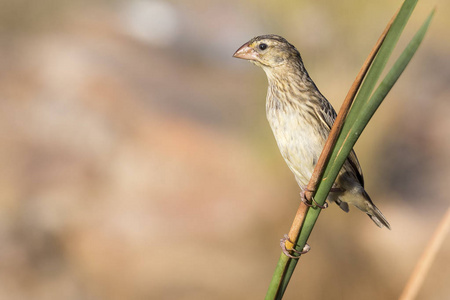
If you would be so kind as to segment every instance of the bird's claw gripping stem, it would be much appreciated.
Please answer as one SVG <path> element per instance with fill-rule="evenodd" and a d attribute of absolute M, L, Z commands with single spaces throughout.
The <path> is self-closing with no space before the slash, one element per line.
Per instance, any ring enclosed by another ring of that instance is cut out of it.
<path fill-rule="evenodd" d="M 292 242 L 287 234 L 285 234 L 283 238 L 280 241 L 280 247 L 282 248 L 282 252 L 288 257 L 293 259 L 297 259 L 301 256 L 300 255 L 305 254 L 309 252 L 311 248 L 308 244 L 305 244 L 305 245 L 302 251 L 299 251 L 293 248 L 290 250 L 287 249 L 286 246 L 286 242 L 288 242 L 294 245 L 294 243 Z M 295 252 L 293 253 L 299 254 L 296 256 L 292 255 L 289 251 Z"/>
<path fill-rule="evenodd" d="M 311 203 L 307 200 L 306 196 L 305 191 L 312 192 L 314 192 L 306 188 L 304 190 L 303 188 L 300 194 L 302 202 L 309 207 L 313 207 L 315 206 L 320 208 L 321 209 L 325 209 L 328 207 L 328 203 L 326 202 L 322 205 L 318 204 L 314 197 L 311 197 L 312 201 Z M 312 203 L 313 202 L 315 203 Z"/>

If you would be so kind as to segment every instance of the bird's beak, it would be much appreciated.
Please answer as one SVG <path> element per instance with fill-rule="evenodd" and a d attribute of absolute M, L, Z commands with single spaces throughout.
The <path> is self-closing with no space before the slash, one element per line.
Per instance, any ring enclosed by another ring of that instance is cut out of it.
<path fill-rule="evenodd" d="M 233 54 L 233 58 L 234 57 L 247 60 L 258 61 L 259 60 L 259 56 L 257 52 L 251 47 L 250 47 L 249 43 L 247 43 L 243 45 Z"/>

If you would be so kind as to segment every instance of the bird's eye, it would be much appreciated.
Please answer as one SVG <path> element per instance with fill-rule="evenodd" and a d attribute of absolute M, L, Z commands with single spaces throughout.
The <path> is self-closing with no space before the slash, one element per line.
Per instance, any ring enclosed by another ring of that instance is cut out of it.
<path fill-rule="evenodd" d="M 260 43 L 262 44 L 258 44 L 260 45 L 258 46 L 260 50 L 264 50 L 268 47 L 267 44 L 263 43 Z"/>

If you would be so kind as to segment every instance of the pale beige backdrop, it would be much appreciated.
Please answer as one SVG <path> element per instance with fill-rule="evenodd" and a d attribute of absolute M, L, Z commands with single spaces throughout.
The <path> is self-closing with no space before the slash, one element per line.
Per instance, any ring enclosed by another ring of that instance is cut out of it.
<path fill-rule="evenodd" d="M 278 152 L 265 117 L 266 78 L 263 72 L 249 63 L 230 57 L 239 46 L 257 34 L 278 33 L 297 46 L 313 79 L 327 98 L 338 108 L 367 54 L 401 1 L 210 1 L 164 1 L 160 0 L 102 1 L 49 1 L 1 0 L 0 13 L 0 299 L 263 299 L 279 255 L 279 239 L 287 232 L 299 201 L 299 188 Z M 286 299 L 396 299 L 449 203 L 450 163 L 450 57 L 450 1 L 420 1 L 399 45 L 402 49 L 435 4 L 439 8 L 422 46 L 356 146 L 370 195 L 390 221 L 393 231 L 377 228 L 368 217 L 353 208 L 347 215 L 334 205 L 322 213 L 310 239 L 312 251 L 303 258 L 286 294 Z M 417 299 L 448 299 L 450 292 L 450 241 L 447 237 Z"/>

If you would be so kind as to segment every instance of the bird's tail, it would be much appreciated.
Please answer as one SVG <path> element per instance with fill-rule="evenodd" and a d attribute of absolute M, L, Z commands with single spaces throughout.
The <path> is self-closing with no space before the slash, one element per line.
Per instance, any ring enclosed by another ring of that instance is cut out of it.
<path fill-rule="evenodd" d="M 367 214 L 373 221 L 377 226 L 381 228 L 384 226 L 390 230 L 390 225 L 383 214 L 381 212 L 374 204 L 371 204 L 371 206 Z"/>
<path fill-rule="evenodd" d="M 366 212 L 367 214 L 377 226 L 381 228 L 384 226 L 390 230 L 390 225 L 383 214 L 382 213 L 373 203 L 367 193 L 364 190 L 364 195 L 368 200 L 368 204 L 367 202 L 368 209 Z"/>

